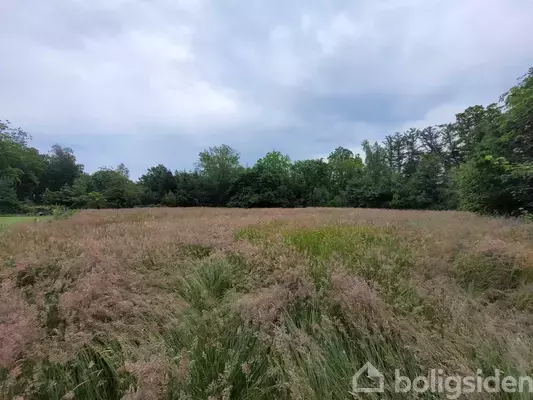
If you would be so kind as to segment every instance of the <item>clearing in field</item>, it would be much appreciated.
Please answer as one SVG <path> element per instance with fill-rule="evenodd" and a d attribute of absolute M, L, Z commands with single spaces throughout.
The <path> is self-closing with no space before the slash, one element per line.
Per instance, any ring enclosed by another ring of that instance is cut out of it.
<path fill-rule="evenodd" d="M 107 211 L 83 211 L 66 220 L 13 226 L 0 237 L 0 398 L 37 399 L 351 399 L 352 375 L 368 361 L 385 375 L 385 392 L 360 398 L 413 398 L 412 394 L 394 393 L 391 388 L 395 367 L 411 378 L 438 367 L 448 375 L 492 374 L 495 367 L 512 376 L 532 375 L 533 357 L 533 226 L 514 220 L 485 218 L 466 213 L 345 209 L 251 210 L 198 208 Z M 526 394 L 474 393 L 468 398 L 528 398 Z M 445 394 L 426 393 L 423 398 L 436 398 Z"/>
<path fill-rule="evenodd" d="M 14 224 L 32 222 L 37 222 L 50 220 L 53 217 L 45 216 L 41 216 L 37 217 L 31 216 L 0 216 L 0 231 L 7 228 L 9 226 Z"/>

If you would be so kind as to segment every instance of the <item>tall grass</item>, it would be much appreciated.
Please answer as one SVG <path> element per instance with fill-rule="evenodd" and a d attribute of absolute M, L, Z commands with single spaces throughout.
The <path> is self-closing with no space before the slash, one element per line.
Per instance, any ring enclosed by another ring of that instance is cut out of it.
<path fill-rule="evenodd" d="M 5 235 L 2 248 L 0 308 L 0 398 L 59 399 L 349 399 L 353 374 L 368 361 L 385 374 L 386 392 L 363 398 L 412 398 L 412 394 L 392 393 L 395 368 L 411 378 L 438 367 L 450 375 L 468 375 L 480 368 L 488 376 L 496 367 L 512 375 L 533 373 L 533 335 L 530 330 L 532 233 L 527 226 L 511 221 L 484 219 L 466 214 L 331 210 L 160 210 L 81 212 L 68 219 L 40 226 L 31 225 Z M 478 398 L 527 398 L 526 394 L 482 394 Z M 437 398 L 445 396 L 427 392 L 419 398 Z"/>

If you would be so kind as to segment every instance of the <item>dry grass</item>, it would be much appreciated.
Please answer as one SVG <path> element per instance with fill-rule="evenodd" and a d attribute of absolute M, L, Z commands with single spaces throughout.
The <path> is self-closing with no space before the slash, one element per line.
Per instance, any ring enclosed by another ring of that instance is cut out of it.
<path fill-rule="evenodd" d="M 494 367 L 516 375 L 533 373 L 533 226 L 516 220 L 485 218 L 466 213 L 345 209 L 245 210 L 196 208 L 80 212 L 69 219 L 43 224 L 14 226 L 0 237 L 0 398 L 47 399 L 278 399 L 348 399 L 352 374 L 368 360 L 385 372 L 398 367 L 412 376 L 429 368 L 441 368 L 450 374 L 469 374 L 480 368 L 489 374 Z M 381 397 L 396 398 L 390 391 Z"/>

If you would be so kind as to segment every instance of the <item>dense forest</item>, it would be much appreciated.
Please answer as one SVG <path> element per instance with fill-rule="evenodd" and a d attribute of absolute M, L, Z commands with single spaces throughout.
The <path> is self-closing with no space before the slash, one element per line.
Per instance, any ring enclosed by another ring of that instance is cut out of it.
<path fill-rule="evenodd" d="M 485 106 L 473 106 L 456 115 L 455 122 L 392 134 L 380 143 L 363 142 L 364 158 L 341 146 L 333 150 L 327 158 L 292 161 L 288 156 L 272 150 L 250 167 L 241 166 L 237 151 L 226 145 L 212 147 L 200 153 L 194 170 L 173 172 L 162 165 L 151 167 L 136 183 L 130 179 L 127 167 L 121 164 L 116 168 L 103 168 L 91 174 L 86 173 L 71 149 L 54 144 L 49 154 L 42 154 L 30 145 L 31 137 L 20 128 L 13 128 L 9 121 L 0 122 L 0 213 L 29 213 L 44 206 L 58 205 L 73 208 L 125 208 L 141 206 L 303 207 L 314 206 L 388 208 L 407 209 L 457 209 L 507 215 L 526 215 L 533 212 L 533 67 L 514 87 L 500 97 L 499 102 Z"/>

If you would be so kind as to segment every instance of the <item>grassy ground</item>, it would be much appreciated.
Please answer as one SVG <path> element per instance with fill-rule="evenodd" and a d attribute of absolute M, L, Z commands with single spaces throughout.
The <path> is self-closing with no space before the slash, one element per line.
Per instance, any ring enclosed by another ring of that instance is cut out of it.
<path fill-rule="evenodd" d="M 5 229 L 9 226 L 14 224 L 26 222 L 43 221 L 49 220 L 52 218 L 48 216 L 34 217 L 36 216 L 0 216 L 0 230 Z"/>
<path fill-rule="evenodd" d="M 12 227 L 0 240 L 0 398 L 45 399 L 349 399 L 353 374 L 368 360 L 385 374 L 387 392 L 360 398 L 414 398 L 390 391 L 395 367 L 411 378 L 437 367 L 449 375 L 475 375 L 478 368 L 490 375 L 495 367 L 510 375 L 533 374 L 533 225 L 517 221 L 486 218 L 466 213 L 339 209 L 259 210 L 199 209 L 81 211 L 70 219 L 44 224 L 23 224 Z M 529 398 L 526 394 L 474 393 L 469 398 Z M 420 398 L 439 398 L 437 393 L 426 393 Z"/>

